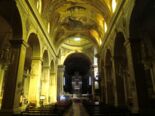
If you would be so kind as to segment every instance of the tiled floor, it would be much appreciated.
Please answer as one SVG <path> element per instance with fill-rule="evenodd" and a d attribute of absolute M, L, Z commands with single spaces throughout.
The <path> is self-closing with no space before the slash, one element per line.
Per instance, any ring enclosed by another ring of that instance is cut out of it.
<path fill-rule="evenodd" d="M 65 113 L 64 116 L 89 116 L 82 104 L 83 103 L 79 103 L 73 102 L 72 107 L 68 110 L 69 111 Z"/>

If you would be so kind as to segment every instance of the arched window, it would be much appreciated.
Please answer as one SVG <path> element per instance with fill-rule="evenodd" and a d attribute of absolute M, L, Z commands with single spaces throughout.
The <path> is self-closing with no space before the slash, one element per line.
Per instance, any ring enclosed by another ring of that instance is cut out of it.
<path fill-rule="evenodd" d="M 40 14 L 41 14 L 42 8 L 42 0 L 37 0 L 37 9 Z"/>
<path fill-rule="evenodd" d="M 107 25 L 105 21 L 104 26 L 104 30 L 106 33 L 107 29 Z"/>
<path fill-rule="evenodd" d="M 48 30 L 47 30 L 49 34 L 50 32 L 50 23 L 48 21 Z"/>
<path fill-rule="evenodd" d="M 112 12 L 115 12 L 117 5 L 117 0 L 112 0 L 111 3 Z"/>

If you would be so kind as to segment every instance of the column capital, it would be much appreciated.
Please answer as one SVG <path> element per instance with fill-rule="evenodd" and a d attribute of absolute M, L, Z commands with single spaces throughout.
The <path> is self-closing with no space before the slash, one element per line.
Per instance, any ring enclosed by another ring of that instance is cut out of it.
<path fill-rule="evenodd" d="M 124 46 L 126 46 L 130 45 L 130 40 L 126 40 L 124 43 Z"/>
<path fill-rule="evenodd" d="M 8 65 L 4 64 L 2 64 L 2 69 L 7 70 L 8 69 Z"/>
<path fill-rule="evenodd" d="M 97 54 L 96 52 L 95 57 L 99 59 L 100 58 L 100 54 L 98 52 Z"/>
<path fill-rule="evenodd" d="M 58 65 L 58 68 L 64 68 L 66 66 L 62 65 Z"/>
<path fill-rule="evenodd" d="M 48 65 L 44 65 L 41 67 L 48 69 L 50 69 L 50 66 Z"/>
<path fill-rule="evenodd" d="M 20 39 L 11 39 L 13 40 L 9 40 L 12 46 L 16 48 L 21 47 L 19 46 L 23 45 L 27 48 L 29 46 L 24 40 Z"/>
<path fill-rule="evenodd" d="M 38 60 L 43 61 L 43 59 L 41 57 L 35 56 L 31 58 L 33 59 L 31 60 Z"/>
<path fill-rule="evenodd" d="M 126 42 L 135 43 L 139 43 L 143 40 L 141 38 L 137 37 L 138 38 L 134 37 L 129 37 L 128 41 Z"/>
<path fill-rule="evenodd" d="M 108 67 L 112 67 L 112 64 L 106 63 L 105 65 L 106 69 Z"/>
<path fill-rule="evenodd" d="M 114 60 L 117 60 L 123 58 L 120 56 L 112 56 L 113 61 Z"/>
<path fill-rule="evenodd" d="M 54 75 L 55 74 L 57 73 L 55 72 L 50 72 L 50 74 Z"/>

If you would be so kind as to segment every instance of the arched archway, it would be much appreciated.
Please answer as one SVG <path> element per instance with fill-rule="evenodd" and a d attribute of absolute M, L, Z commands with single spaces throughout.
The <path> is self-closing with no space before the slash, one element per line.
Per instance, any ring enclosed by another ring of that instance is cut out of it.
<path fill-rule="evenodd" d="M 112 56 L 110 51 L 109 48 L 106 52 L 105 65 L 105 73 L 106 77 L 104 78 L 106 78 L 106 82 L 107 94 L 107 100 L 108 104 L 113 105 L 114 105 L 114 85 L 112 75 L 113 71 L 112 64 Z"/>
<path fill-rule="evenodd" d="M 117 34 L 115 40 L 114 54 L 115 70 L 116 85 L 117 95 L 117 99 L 118 105 L 126 105 L 127 101 L 127 81 L 126 83 L 127 79 L 127 73 L 128 69 L 127 58 L 126 49 L 124 45 L 125 39 L 122 33 L 120 32 L 118 33 Z"/>
<path fill-rule="evenodd" d="M 76 75 L 74 74 L 78 74 L 77 73 L 80 75 L 77 75 L 82 77 L 82 80 L 79 81 L 82 81 L 82 88 L 81 93 L 91 93 L 91 88 L 89 84 L 90 70 L 91 62 L 88 56 L 82 53 L 72 53 L 74 54 L 70 54 L 66 59 L 64 63 L 65 67 L 65 71 L 64 74 L 66 83 L 65 86 L 65 90 L 66 92 L 73 93 L 72 82 L 72 77 Z"/>
<path fill-rule="evenodd" d="M 40 42 L 38 37 L 35 33 L 31 33 L 28 40 L 29 48 L 30 49 L 32 49 L 32 57 L 39 57 L 37 58 L 41 57 L 41 53 Z"/>
<path fill-rule="evenodd" d="M 155 1 L 151 0 L 147 1 L 148 0 L 143 0 L 141 1 L 136 1 L 135 6 L 132 13 L 130 23 L 130 41 L 132 53 L 133 61 L 133 65 L 135 73 L 135 78 L 137 91 L 139 110 L 141 112 L 146 112 L 146 109 L 153 110 L 155 107 L 155 98 L 153 97 L 155 92 L 155 62 L 154 58 L 155 54 L 155 47 L 154 43 L 155 43 L 154 39 L 155 37 L 154 32 L 155 34 L 154 26 L 155 28 L 155 21 L 154 23 L 155 17 L 155 12 L 154 4 L 155 6 Z"/>

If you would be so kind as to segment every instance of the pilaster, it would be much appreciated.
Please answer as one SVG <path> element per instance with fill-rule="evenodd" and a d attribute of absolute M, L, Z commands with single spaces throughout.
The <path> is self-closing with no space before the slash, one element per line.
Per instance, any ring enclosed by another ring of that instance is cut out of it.
<path fill-rule="evenodd" d="M 2 105 L 2 111 L 10 113 L 17 112 L 19 111 L 20 103 L 20 99 L 22 92 L 23 82 L 22 84 L 23 77 L 23 73 L 25 58 L 26 48 L 28 45 L 22 40 L 10 40 L 11 46 L 11 48 L 9 52 L 10 56 L 8 69 L 5 76 L 5 83 L 3 96 Z"/>
<path fill-rule="evenodd" d="M 49 99 L 50 103 L 55 103 L 57 99 L 57 88 L 56 90 L 57 86 L 56 80 L 57 82 L 56 77 L 56 73 L 55 72 L 51 72 L 50 75 L 50 85 L 49 89 L 50 87 L 49 91 L 50 101 Z"/>
<path fill-rule="evenodd" d="M 145 74 L 144 64 L 143 66 L 142 61 L 141 44 L 141 40 L 143 39 L 137 38 L 129 38 L 129 41 L 125 43 L 128 51 L 128 56 L 130 59 L 128 61 L 130 65 L 130 68 L 129 66 L 132 76 L 131 74 L 131 79 L 133 75 L 132 85 L 134 85 L 134 80 L 136 84 L 136 90 L 134 94 L 135 98 L 133 101 L 134 102 L 133 104 L 135 107 L 135 109 L 138 102 L 138 108 L 140 109 L 136 109 L 134 110 L 139 110 L 139 112 L 143 111 L 145 112 L 149 107 L 148 95 L 146 79 Z M 137 99 L 136 96 L 136 91 L 137 93 Z M 133 64 L 130 63 L 134 62 L 133 63 Z M 131 57 L 133 58 L 130 58 Z"/>
<path fill-rule="evenodd" d="M 130 106 L 131 108 L 133 113 L 134 111 L 134 113 L 138 112 L 138 102 L 137 93 L 136 86 L 135 75 L 133 63 L 133 57 L 131 48 L 131 44 L 129 40 L 128 40 L 126 41 L 125 41 L 124 45 L 126 49 L 127 57 L 128 71 L 128 77 L 129 91 L 130 92 L 128 98 L 129 105 L 132 105 Z"/>
<path fill-rule="evenodd" d="M 58 72 L 57 78 L 58 76 L 57 83 L 57 93 L 58 97 L 63 94 L 63 80 L 64 70 L 64 66 L 63 65 L 59 65 L 58 67 L 58 71 L 57 74 Z"/>
<path fill-rule="evenodd" d="M 43 72 L 42 77 L 42 82 L 41 95 L 44 95 L 45 97 L 44 104 L 48 104 L 49 100 L 49 93 L 50 79 L 50 67 L 48 66 L 43 66 L 43 68 L 42 66 L 43 70 L 42 74 Z"/>
<path fill-rule="evenodd" d="M 30 78 L 29 90 L 28 99 L 30 103 L 33 103 L 37 105 L 35 106 L 39 106 L 40 98 L 40 87 L 41 75 L 41 71 L 42 59 L 39 57 L 34 57 L 33 56 L 31 65 Z"/>
<path fill-rule="evenodd" d="M 112 63 L 112 78 L 114 86 L 114 102 L 115 104 L 113 105 L 118 106 L 118 101 L 117 92 L 116 79 L 116 73 L 115 64 L 116 60 L 119 60 L 115 57 L 113 55 L 111 59 Z"/>

